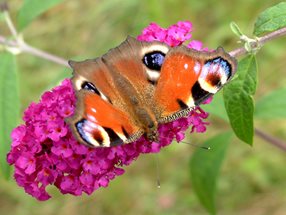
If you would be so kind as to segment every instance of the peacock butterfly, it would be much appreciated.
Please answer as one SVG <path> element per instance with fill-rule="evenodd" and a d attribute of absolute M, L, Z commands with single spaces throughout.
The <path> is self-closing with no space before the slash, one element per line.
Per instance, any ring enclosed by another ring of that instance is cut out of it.
<path fill-rule="evenodd" d="M 73 76 L 72 80 L 77 99 L 75 114 L 67 120 L 77 140 L 81 143 L 94 147 L 108 147 L 133 142 L 144 134 L 148 140 L 158 142 L 158 124 L 165 123 L 187 116 L 192 109 L 217 92 L 229 81 L 236 71 L 237 64 L 236 59 L 232 57 L 221 48 L 211 52 L 199 51 L 182 46 L 172 47 L 160 42 L 141 42 L 129 36 L 122 44 L 98 58 L 80 62 L 68 61 L 73 70 Z"/>

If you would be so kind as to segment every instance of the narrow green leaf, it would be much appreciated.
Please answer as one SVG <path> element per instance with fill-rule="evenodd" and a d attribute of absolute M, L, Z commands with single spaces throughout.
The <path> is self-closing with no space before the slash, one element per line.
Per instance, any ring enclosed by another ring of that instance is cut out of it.
<path fill-rule="evenodd" d="M 279 89 L 274 91 L 267 95 L 262 97 L 261 99 L 257 101 L 255 111 L 255 117 L 261 118 L 264 119 L 277 119 L 286 118 L 286 92 L 286 88 L 282 88 L 284 89 Z"/>
<path fill-rule="evenodd" d="M 234 34 L 235 34 L 239 37 L 243 36 L 243 34 L 240 29 L 238 25 L 234 22 L 231 22 L 230 25 L 230 27 Z"/>
<path fill-rule="evenodd" d="M 252 145 L 253 141 L 254 130 L 253 123 L 254 105 L 252 96 L 255 94 L 257 81 L 257 67 L 256 60 L 254 55 L 249 55 L 243 59 L 239 62 L 237 71 L 238 77 L 234 80 L 230 82 L 227 86 L 225 86 L 223 91 L 225 107 L 232 127 L 237 137 L 248 144 Z"/>
<path fill-rule="evenodd" d="M 52 7 L 62 2 L 64 0 L 25 0 L 21 8 L 20 9 L 17 19 L 18 23 L 18 29 L 21 31 L 34 19 Z"/>
<path fill-rule="evenodd" d="M 274 31 L 286 26 L 286 2 L 282 2 L 280 3 L 267 9 L 260 14 L 257 19 L 255 23 L 254 30 L 254 34 L 258 36 L 264 33 Z"/>
<path fill-rule="evenodd" d="M 10 148 L 11 141 L 10 136 L 11 131 L 17 124 L 19 117 L 19 101 L 18 86 L 15 56 L 9 53 L 0 53 L 0 168 L 0 172 L 4 177 L 8 179 L 10 175 L 10 168 L 6 161 L 6 156 Z"/>
<path fill-rule="evenodd" d="M 225 109 L 224 104 L 222 93 L 223 92 L 218 92 L 220 93 L 215 94 L 211 103 L 206 105 L 204 105 L 202 106 L 203 110 L 204 110 L 209 113 L 218 117 L 226 121 L 228 121 L 228 117 Z"/>
<path fill-rule="evenodd" d="M 199 148 L 195 152 L 192 156 L 190 163 L 190 171 L 192 184 L 195 192 L 203 206 L 207 209 L 210 214 L 216 214 L 215 200 L 216 184 L 220 168 L 221 168 L 222 162 L 225 156 L 226 150 L 230 142 L 231 136 L 232 136 L 230 132 L 226 133 L 220 134 L 206 141 L 202 146 L 211 147 L 211 150 L 203 150 Z"/>

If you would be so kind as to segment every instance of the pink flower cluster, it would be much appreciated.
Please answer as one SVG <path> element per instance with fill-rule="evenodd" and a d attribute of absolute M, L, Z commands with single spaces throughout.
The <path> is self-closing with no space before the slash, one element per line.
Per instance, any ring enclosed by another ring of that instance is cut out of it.
<path fill-rule="evenodd" d="M 151 23 L 148 27 L 143 30 L 142 34 L 137 37 L 138 40 L 150 42 L 155 40 L 158 41 L 163 42 L 169 45 L 170 46 L 176 46 L 180 45 L 187 40 L 191 39 L 192 23 L 187 21 L 183 22 L 184 21 L 179 21 L 177 24 L 173 25 L 172 24 L 169 28 L 165 29 L 161 27 L 155 23 Z"/>
<path fill-rule="evenodd" d="M 172 142 L 174 138 L 178 141 L 184 140 L 184 133 L 187 128 L 192 127 L 191 132 L 205 132 L 207 123 L 203 120 L 207 118 L 208 114 L 198 107 L 190 113 L 189 117 L 180 119 L 170 123 L 159 126 L 160 143 L 150 143 L 143 137 L 136 142 L 115 147 L 107 148 L 89 148 L 78 143 L 74 138 L 69 128 L 64 119 L 72 115 L 74 111 L 76 99 L 72 86 L 71 81 L 68 79 L 63 81 L 61 85 L 43 94 L 39 103 L 32 103 L 25 112 L 23 117 L 24 123 L 13 130 L 11 135 L 12 139 L 11 151 L 7 154 L 7 160 L 10 165 L 15 165 L 14 177 L 19 186 L 23 187 L 27 193 L 40 200 L 46 200 L 51 197 L 46 190 L 47 185 L 54 185 L 64 194 L 80 195 L 84 193 L 90 194 L 100 187 L 107 187 L 110 180 L 124 173 L 123 165 L 128 165 L 132 162 L 142 153 L 156 153 L 160 151 L 160 148 L 168 145 Z M 168 29 L 164 29 L 153 23 L 145 29 L 138 39 L 146 41 L 158 40 L 173 46 L 179 45 L 183 42 L 191 37 L 190 33 L 192 26 L 190 22 L 179 22 L 175 25 L 171 25 Z M 201 49 L 201 43 L 193 42 L 190 47 Z"/>

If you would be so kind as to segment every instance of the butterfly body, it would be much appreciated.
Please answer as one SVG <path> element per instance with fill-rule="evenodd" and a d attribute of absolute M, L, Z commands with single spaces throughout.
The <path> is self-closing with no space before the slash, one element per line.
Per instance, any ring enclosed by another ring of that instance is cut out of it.
<path fill-rule="evenodd" d="M 145 135 L 148 140 L 158 142 L 158 124 L 166 123 L 188 115 L 191 110 L 217 91 L 230 80 L 236 69 L 236 60 L 230 56 L 220 48 L 213 52 L 201 52 L 190 49 L 184 46 L 171 47 L 159 42 L 141 42 L 129 36 L 123 43 L 99 58 L 77 62 L 69 61 L 74 71 L 72 80 L 77 98 L 76 112 L 73 117 L 66 119 L 79 142 L 95 147 L 108 147 L 132 142 Z"/>

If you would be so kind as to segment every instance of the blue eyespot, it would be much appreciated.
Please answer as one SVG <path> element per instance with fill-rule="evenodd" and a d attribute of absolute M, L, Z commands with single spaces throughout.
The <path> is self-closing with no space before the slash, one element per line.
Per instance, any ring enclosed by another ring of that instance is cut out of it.
<path fill-rule="evenodd" d="M 82 89 L 90 91 L 96 94 L 100 95 L 100 94 L 96 87 L 90 82 L 85 81 L 85 82 L 82 83 L 81 88 Z"/>
<path fill-rule="evenodd" d="M 86 132 L 84 128 L 85 124 L 88 121 L 85 119 L 83 119 L 79 121 L 75 124 L 76 130 L 77 128 L 78 133 L 82 139 L 86 142 L 87 145 L 92 146 L 94 145 L 90 142 L 90 138 Z"/>
<path fill-rule="evenodd" d="M 145 66 L 152 70 L 160 71 L 162 65 L 164 61 L 165 55 L 165 54 L 159 51 L 156 51 L 146 54 L 145 55 L 143 58 L 143 62 Z"/>
<path fill-rule="evenodd" d="M 221 67 L 222 67 L 225 72 L 225 73 L 227 77 L 228 80 L 231 76 L 232 75 L 231 66 L 228 61 L 220 57 L 218 57 L 207 61 L 205 64 L 206 66 L 210 66 L 212 64 L 217 64 Z"/>

